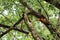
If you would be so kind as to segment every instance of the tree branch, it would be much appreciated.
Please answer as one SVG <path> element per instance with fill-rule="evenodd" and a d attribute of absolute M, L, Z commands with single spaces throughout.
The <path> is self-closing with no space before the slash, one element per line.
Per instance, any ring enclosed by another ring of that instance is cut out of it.
<path fill-rule="evenodd" d="M 16 27 L 16 25 L 17 25 L 22 21 L 23 17 L 19 19 L 12 27 Z M 0 36 L 1 38 L 3 36 L 12 30 L 12 28 L 9 29 L 2 34 Z"/>
<path fill-rule="evenodd" d="M 34 39 L 35 40 L 44 40 L 40 37 L 39 37 L 38 33 L 33 26 L 30 20 L 25 11 L 23 12 L 24 14 L 25 23 L 26 23 L 28 28 L 32 35 Z"/>
<path fill-rule="evenodd" d="M 22 29 L 18 29 L 17 27 L 13 27 L 11 28 L 11 26 L 3 25 L 5 24 L 0 24 L 0 27 L 7 28 L 9 29 L 10 28 L 14 30 L 27 34 L 30 33 Z"/>
<path fill-rule="evenodd" d="M 54 31 L 56 33 L 58 37 L 60 37 L 60 33 L 57 29 L 57 28 L 52 27 L 52 24 L 45 18 L 47 17 L 45 17 L 31 8 L 26 2 L 23 2 L 23 0 L 20 0 L 20 3 L 24 6 L 28 8 L 30 10 L 31 14 L 38 18 L 40 22 L 41 21 L 44 25 L 45 24 L 47 28 L 48 28 L 52 35 L 53 33 L 54 35 Z M 43 17 L 42 18 L 42 16 L 43 16 Z M 51 26 L 50 27 L 50 25 L 51 25 Z"/>

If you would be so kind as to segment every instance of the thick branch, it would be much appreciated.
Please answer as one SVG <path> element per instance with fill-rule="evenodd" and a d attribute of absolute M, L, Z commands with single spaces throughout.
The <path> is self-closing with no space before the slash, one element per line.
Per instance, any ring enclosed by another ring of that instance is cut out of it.
<path fill-rule="evenodd" d="M 29 18 L 25 12 L 24 11 L 24 15 L 25 23 L 26 23 L 28 28 L 32 35 L 34 39 L 35 40 L 43 40 L 41 37 L 40 38 L 37 32 L 33 26 Z"/>
<path fill-rule="evenodd" d="M 45 21 L 47 22 L 43 22 L 41 19 L 41 22 L 45 24 L 45 25 L 50 24 L 46 18 L 45 18 L 46 17 L 41 14 L 42 13 L 37 12 L 30 7 L 32 6 L 30 6 L 25 2 L 22 1 L 24 0 L 20 0 L 20 1 L 22 4 L 23 5 L 29 9 L 30 13 L 31 14 L 40 19 L 42 18 L 42 16 L 47 20 Z"/>

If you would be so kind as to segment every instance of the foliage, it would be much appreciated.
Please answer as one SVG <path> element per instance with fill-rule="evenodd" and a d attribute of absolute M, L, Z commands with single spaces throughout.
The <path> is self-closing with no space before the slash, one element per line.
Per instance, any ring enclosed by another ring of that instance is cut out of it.
<path fill-rule="evenodd" d="M 21 12 L 23 11 L 25 7 L 22 5 L 21 4 L 20 2 L 19 4 L 19 0 L 0 0 L 0 23 L 12 26 L 13 24 L 17 22 L 19 18 L 21 18 L 23 13 Z M 37 20 L 33 15 L 29 15 L 30 18 L 35 28 L 39 33 L 39 35 L 40 35 L 46 39 L 47 40 L 51 40 L 52 38 L 52 36 L 49 31 L 45 26 L 45 25 L 38 21 Z M 55 27 L 57 24 L 58 19 L 57 21 L 58 17 L 59 10 L 55 7 L 49 4 L 42 0 L 41 1 L 41 2 L 44 8 L 47 12 L 49 16 L 49 17 L 50 20 L 49 20 Z M 34 40 L 32 36 L 31 37 L 31 33 L 28 34 L 28 35 L 21 33 L 17 31 L 12 30 L 12 32 L 11 30 L 8 34 L 4 35 L 1 39 L 0 37 L 0 40 L 15 40 L 13 39 L 18 40 Z M 37 9 L 41 9 L 42 10 L 41 12 L 45 17 L 46 15 L 43 9 L 40 4 L 40 3 L 37 2 L 37 0 L 27 0 L 29 1 L 25 0 L 24 1 L 30 5 L 30 7 L 31 5 L 33 9 L 37 11 L 39 10 Z M 21 29 L 21 25 L 23 29 L 28 30 L 26 24 L 25 25 L 24 20 L 21 24 L 17 25 L 19 29 L 20 27 Z M 0 28 L 1 31 L 0 32 L 2 31 L 3 33 L 5 30 L 5 28 Z M 28 8 L 26 11 L 27 12 L 29 12 Z M 60 29 L 59 28 L 59 30 L 60 30 Z"/>

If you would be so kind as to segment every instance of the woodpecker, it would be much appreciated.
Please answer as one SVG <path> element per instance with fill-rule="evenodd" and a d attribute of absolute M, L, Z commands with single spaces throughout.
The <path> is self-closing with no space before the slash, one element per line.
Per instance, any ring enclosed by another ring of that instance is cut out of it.
<path fill-rule="evenodd" d="M 35 16 L 37 17 L 37 21 L 38 20 L 45 24 L 46 26 L 51 25 L 46 18 L 46 17 L 41 14 L 40 16 Z M 29 11 L 28 15 L 31 14 Z"/>
<path fill-rule="evenodd" d="M 46 18 L 46 16 L 45 18 L 42 14 L 39 19 L 38 17 L 39 20 L 47 26 L 50 25 L 50 24 Z"/>
<path fill-rule="evenodd" d="M 47 21 L 47 20 L 45 16 L 41 14 L 41 9 L 39 9 L 38 12 L 40 13 L 40 17 L 37 19 L 40 21 L 46 25 L 47 26 L 51 24 Z"/>

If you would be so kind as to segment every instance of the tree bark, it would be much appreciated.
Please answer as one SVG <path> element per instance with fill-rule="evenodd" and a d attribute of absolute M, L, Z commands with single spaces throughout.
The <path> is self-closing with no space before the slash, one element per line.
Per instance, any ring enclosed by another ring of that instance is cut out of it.
<path fill-rule="evenodd" d="M 33 26 L 29 18 L 25 12 L 23 12 L 24 14 L 25 23 L 27 24 L 28 29 L 31 33 L 34 39 L 35 40 L 44 40 L 40 37 L 39 37 L 38 33 L 34 27 Z"/>

